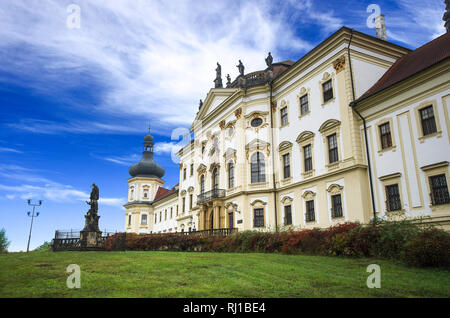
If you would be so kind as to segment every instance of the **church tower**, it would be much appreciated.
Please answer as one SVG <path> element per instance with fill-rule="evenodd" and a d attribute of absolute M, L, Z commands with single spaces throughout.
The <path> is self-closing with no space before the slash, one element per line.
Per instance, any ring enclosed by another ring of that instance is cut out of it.
<path fill-rule="evenodd" d="M 163 187 L 164 183 L 162 179 L 165 173 L 164 169 L 154 161 L 153 156 L 154 139 L 149 130 L 148 134 L 144 138 L 142 160 L 129 168 L 129 173 L 131 177 L 128 181 L 128 201 L 124 206 L 126 210 L 125 231 L 139 233 L 150 233 L 152 229 L 153 208 L 152 204 L 158 189 Z"/>

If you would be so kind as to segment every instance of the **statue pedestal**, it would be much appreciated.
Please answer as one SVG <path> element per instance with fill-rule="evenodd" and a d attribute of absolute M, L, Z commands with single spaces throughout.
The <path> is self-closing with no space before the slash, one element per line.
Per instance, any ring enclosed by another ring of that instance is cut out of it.
<path fill-rule="evenodd" d="M 100 247 L 101 243 L 101 238 L 102 232 L 100 231 L 81 231 L 80 234 L 80 240 L 82 247 Z"/>

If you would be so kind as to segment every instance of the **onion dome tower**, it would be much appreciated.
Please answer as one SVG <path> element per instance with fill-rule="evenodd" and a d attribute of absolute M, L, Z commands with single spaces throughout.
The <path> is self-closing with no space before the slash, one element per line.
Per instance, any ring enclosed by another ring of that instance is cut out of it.
<path fill-rule="evenodd" d="M 129 168 L 129 173 L 131 177 L 128 180 L 128 201 L 124 206 L 126 210 L 125 215 L 125 231 L 137 233 L 150 233 L 152 230 L 152 224 L 154 209 L 152 205 L 154 199 L 157 193 L 159 188 L 163 188 L 164 182 L 162 179 L 165 173 L 164 169 L 154 161 L 153 156 L 154 139 L 149 130 L 148 134 L 144 138 L 142 160 Z"/>
<path fill-rule="evenodd" d="M 160 179 L 164 176 L 165 170 L 153 160 L 153 148 L 154 144 L 153 142 L 154 138 L 150 133 L 150 128 L 148 134 L 144 137 L 143 150 L 143 157 L 141 161 L 131 166 L 129 170 L 129 174 L 133 177 L 160 178 Z"/>

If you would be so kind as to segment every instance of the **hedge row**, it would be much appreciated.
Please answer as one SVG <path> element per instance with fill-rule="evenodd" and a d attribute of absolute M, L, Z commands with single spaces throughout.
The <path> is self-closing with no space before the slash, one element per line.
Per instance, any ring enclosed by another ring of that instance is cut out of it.
<path fill-rule="evenodd" d="M 404 220 L 402 221 L 382 221 L 375 224 L 365 225 L 349 222 L 323 229 L 310 229 L 298 231 L 268 232 L 244 231 L 226 237 L 220 236 L 208 236 L 173 234 L 152 234 L 146 235 L 126 234 L 126 250 L 165 251 L 234 252 L 260 252 L 269 253 L 278 252 L 291 254 L 337 255 L 359 257 L 378 257 L 394 259 L 400 259 L 411 265 L 418 266 L 450 267 L 450 233 L 433 227 L 425 227 L 419 223 Z M 114 247 L 117 236 L 111 236 L 106 243 L 107 248 Z"/>

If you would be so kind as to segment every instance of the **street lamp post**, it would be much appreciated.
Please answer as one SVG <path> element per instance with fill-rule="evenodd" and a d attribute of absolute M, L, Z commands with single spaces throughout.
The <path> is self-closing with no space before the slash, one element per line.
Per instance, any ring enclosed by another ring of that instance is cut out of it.
<path fill-rule="evenodd" d="M 40 199 L 38 204 L 35 204 L 31 203 L 31 200 L 28 200 L 28 205 L 33 207 L 32 214 L 31 212 L 27 212 L 27 214 L 30 218 L 31 216 L 31 223 L 30 228 L 28 241 L 27 248 L 27 252 L 29 252 L 29 248 L 31 237 L 33 222 L 34 218 L 39 216 L 39 211 L 38 213 L 37 211 L 35 215 L 35 211 L 36 206 L 41 206 L 42 204 L 42 199 L 41 201 Z"/>

